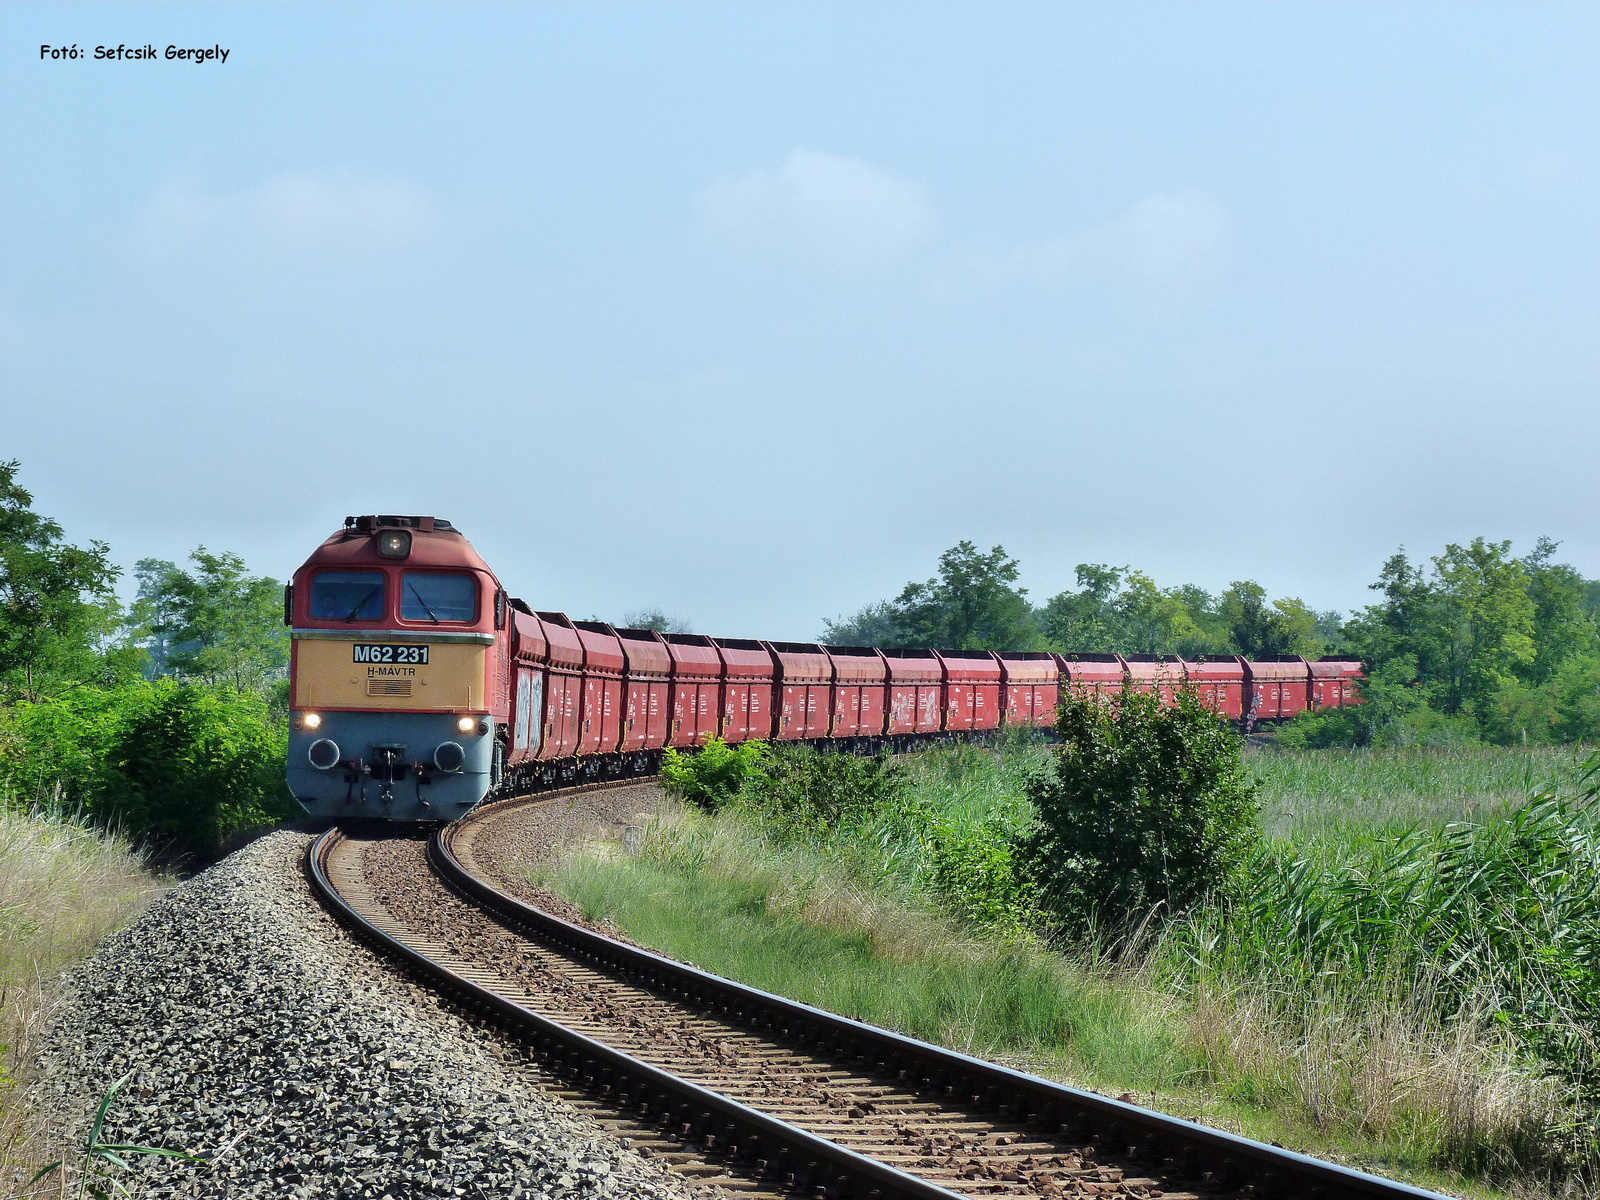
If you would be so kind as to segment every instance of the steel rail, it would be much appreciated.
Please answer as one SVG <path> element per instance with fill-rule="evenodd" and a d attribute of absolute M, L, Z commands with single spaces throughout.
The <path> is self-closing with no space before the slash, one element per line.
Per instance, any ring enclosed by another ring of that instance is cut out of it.
<path fill-rule="evenodd" d="M 1253 1186 L 1258 1195 L 1311 1200 L 1446 1200 L 1439 1194 L 1018 1071 L 757 989 L 593 932 L 511 896 L 470 871 L 451 849 L 464 830 L 530 800 L 513 798 L 482 809 L 436 832 L 428 842 L 428 862 L 454 889 L 516 929 L 633 984 L 712 1010 L 747 1024 L 765 1026 L 794 1043 L 847 1059 L 864 1060 L 945 1102 L 973 1110 L 999 1112 L 1069 1138 L 1096 1141 L 1130 1158 L 1172 1164 L 1187 1178 L 1209 1177 L 1226 1187 Z M 826 1141 L 832 1153 L 849 1153 Z M 950 1195 L 941 1188 L 929 1193 L 904 1193 Z"/>
<path fill-rule="evenodd" d="M 548 1019 L 464 977 L 377 927 L 340 894 L 327 873 L 327 860 L 345 835 L 336 827 L 320 835 L 308 849 L 306 867 L 315 892 L 334 915 L 366 941 L 405 964 L 416 975 L 504 1028 L 563 1075 L 576 1076 L 581 1087 L 601 1094 L 618 1109 L 641 1117 L 668 1116 L 689 1140 L 698 1140 L 707 1152 L 762 1175 L 774 1176 L 788 1188 L 822 1188 L 828 1196 L 881 1200 L 962 1200 L 959 1194 L 891 1167 L 653 1066 Z"/>

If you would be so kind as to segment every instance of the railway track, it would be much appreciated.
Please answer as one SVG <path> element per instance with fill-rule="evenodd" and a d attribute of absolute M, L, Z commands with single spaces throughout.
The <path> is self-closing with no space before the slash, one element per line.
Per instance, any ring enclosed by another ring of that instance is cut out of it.
<path fill-rule="evenodd" d="M 1274 1197 L 1316 1200 L 1431 1198 L 1434 1194 L 1011 1070 L 753 989 L 610 938 L 529 905 L 487 880 L 477 852 L 495 837 L 496 822 L 522 809 L 562 799 L 562 792 L 496 803 L 434 834 L 423 847 L 416 837 L 333 829 L 314 841 L 307 871 L 324 903 L 355 932 L 519 1044 L 566 1085 L 563 1093 L 683 1172 L 735 1192 L 889 1200 L 946 1200 L 958 1196 L 1144 1196 L 1180 1200 Z"/>

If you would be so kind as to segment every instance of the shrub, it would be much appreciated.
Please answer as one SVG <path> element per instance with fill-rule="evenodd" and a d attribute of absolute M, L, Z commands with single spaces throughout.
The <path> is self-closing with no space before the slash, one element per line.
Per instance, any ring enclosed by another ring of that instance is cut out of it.
<path fill-rule="evenodd" d="M 265 701 L 253 694 L 161 679 L 111 689 L 77 688 L 58 699 L 18 705 L 7 714 L 10 735 L 3 765 L 6 789 L 13 798 L 82 809 L 100 824 L 120 826 L 135 835 L 156 834 L 182 847 L 208 853 L 233 834 L 299 813 L 283 782 L 287 732 L 272 718 Z"/>
<path fill-rule="evenodd" d="M 904 787 L 904 771 L 885 756 L 859 757 L 831 750 L 819 751 L 809 746 L 778 743 L 771 748 L 760 768 L 747 778 L 738 798 L 741 804 L 788 838 L 823 838 L 901 795 Z"/>
<path fill-rule="evenodd" d="M 753 740 L 731 745 L 714 735 L 705 746 L 696 751 L 680 751 L 672 747 L 666 750 L 661 770 L 662 783 L 665 791 L 709 811 L 715 811 L 731 801 L 748 779 L 760 772 L 768 752 L 765 743 Z"/>
<path fill-rule="evenodd" d="M 1181 692 L 1172 706 L 1164 708 L 1154 695 L 1128 692 L 1104 702 L 1092 697 L 1070 697 L 1062 703 L 1057 728 L 1062 740 L 1053 772 L 1038 777 L 1030 790 L 1040 821 L 1027 843 L 1027 853 L 1041 883 L 1044 902 L 1055 917 L 1077 928 L 1103 921 L 1118 925 L 1158 905 L 1177 911 L 1208 895 L 1226 895 L 1235 887 L 1258 838 L 1256 789 L 1244 770 L 1241 741 L 1189 692 Z"/>
<path fill-rule="evenodd" d="M 202 850 L 210 851 L 232 834 L 299 813 L 284 784 L 286 733 L 269 719 L 266 703 L 256 695 L 189 684 L 160 683 L 136 690 L 109 749 L 107 783 L 96 807 L 97 815 L 114 816 L 130 828 L 165 835 Z"/>
<path fill-rule="evenodd" d="M 1019 854 L 1015 839 L 1007 829 L 991 822 L 961 826 L 919 805 L 914 814 L 921 828 L 922 849 L 928 863 L 930 882 L 941 903 L 968 923 L 1000 931 L 1019 934 L 1030 932 L 1040 921 L 1036 883 L 1026 856 Z"/>

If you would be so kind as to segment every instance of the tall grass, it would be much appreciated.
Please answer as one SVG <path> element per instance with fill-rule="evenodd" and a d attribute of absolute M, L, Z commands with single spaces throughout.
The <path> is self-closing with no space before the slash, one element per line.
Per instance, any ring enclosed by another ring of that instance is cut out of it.
<path fill-rule="evenodd" d="M 1600 991 L 1600 852 L 1587 806 L 1573 803 L 1582 767 L 1571 751 L 1474 749 L 1256 752 L 1248 760 L 1262 790 L 1265 837 L 1245 904 L 1148 924 L 1139 939 L 1052 943 L 1002 925 L 962 921 L 937 867 L 940 836 L 1006 838 L 1033 821 L 1026 781 L 1052 763 L 1048 748 L 1012 740 L 992 749 L 940 748 L 907 759 L 908 789 L 898 800 L 821 835 L 797 842 L 747 808 L 655 827 L 636 858 L 612 853 L 566 860 L 549 882 L 647 943 L 783 993 L 982 1053 L 1010 1054 L 1104 1090 L 1167 1091 L 1166 1105 L 1198 1115 L 1225 1113 L 1256 1133 L 1451 1178 L 1516 1181 L 1519 1194 L 1575 1194 L 1593 1180 L 1597 1100 L 1594 1036 Z"/>
<path fill-rule="evenodd" d="M 1422 1151 L 1435 1160 L 1494 1177 L 1588 1173 L 1593 1167 L 1596 900 L 1595 846 L 1586 820 L 1547 795 L 1487 824 L 1457 823 L 1349 844 L 1331 861 L 1270 849 L 1256 865 L 1247 900 L 1226 910 L 1201 908 L 1168 925 L 1141 965 L 1169 992 L 1190 997 L 1197 1039 L 1219 1084 L 1248 1088 L 1254 1102 L 1291 1106 L 1318 1129 L 1354 1129 Z"/>
<path fill-rule="evenodd" d="M 35 1145 L 16 1104 L 17 1090 L 37 1047 L 62 970 L 87 956 L 106 935 L 128 922 L 163 890 L 167 882 L 153 873 L 140 853 L 124 838 L 89 828 L 58 810 L 20 811 L 0 805 L 0 1183 L 28 1162 L 44 1159 L 48 1148 Z"/>
<path fill-rule="evenodd" d="M 1309 840 L 1344 841 L 1382 830 L 1490 818 L 1521 802 L 1529 794 L 1550 787 L 1569 793 L 1576 789 L 1586 751 L 1569 747 L 1510 749 L 1477 745 L 1434 749 L 1418 747 L 1308 750 L 1248 749 L 1246 761 L 1260 788 L 1263 827 L 1270 836 L 1303 844 Z"/>
<path fill-rule="evenodd" d="M 595 917 L 609 917 L 631 936 L 711 971 L 824 1008 L 975 1054 L 1025 1053 L 1045 1057 L 1079 1077 L 1116 1078 L 1127 1086 L 1168 1087 L 1203 1065 L 1180 1049 L 1161 998 L 1127 993 L 1074 963 L 1025 944 L 988 942 L 970 936 L 924 908 L 866 896 L 822 862 L 792 852 L 777 863 L 762 858 L 761 845 L 731 824 L 690 816 L 646 839 L 643 859 L 592 857 L 567 861 L 544 881 Z M 685 854 L 699 859 L 699 871 L 684 871 Z"/>

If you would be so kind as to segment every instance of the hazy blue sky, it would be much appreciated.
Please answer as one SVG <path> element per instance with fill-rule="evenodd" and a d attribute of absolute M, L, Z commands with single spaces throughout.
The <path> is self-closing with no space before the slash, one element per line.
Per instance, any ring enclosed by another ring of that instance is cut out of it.
<path fill-rule="evenodd" d="M 583 616 L 657 603 L 713 633 L 805 638 L 827 617 L 893 593 L 959 538 L 1006 545 L 1037 600 L 1070 585 L 1076 562 L 1134 563 L 1165 584 L 1252 579 L 1325 608 L 1358 606 L 1385 555 L 1470 538 L 1556 536 L 1583 572 L 1600 576 L 1596 451 L 1600 422 L 1600 7 L 1593 5 L 653 5 L 0 7 L 0 450 L 75 540 L 107 539 L 121 562 L 226 547 L 282 578 L 349 512 L 432 512 L 456 521 L 518 595 Z M 228 47 L 226 63 L 39 61 L 42 45 Z"/>

